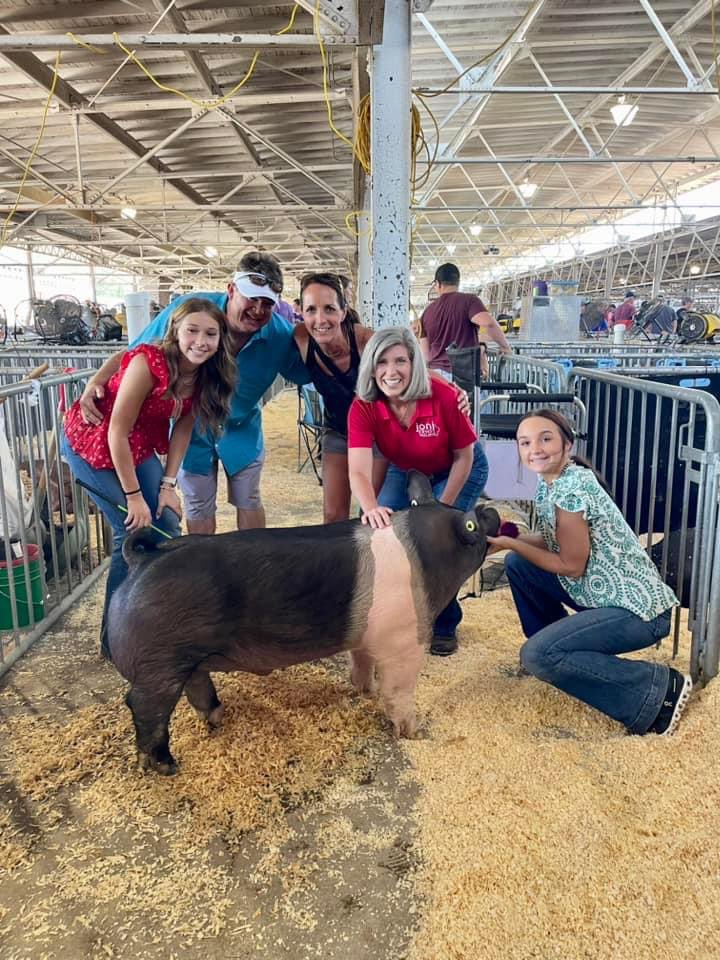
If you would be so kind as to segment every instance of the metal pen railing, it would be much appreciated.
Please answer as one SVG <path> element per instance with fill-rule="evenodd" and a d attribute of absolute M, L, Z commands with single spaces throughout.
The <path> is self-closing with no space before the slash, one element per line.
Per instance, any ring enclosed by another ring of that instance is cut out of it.
<path fill-rule="evenodd" d="M 567 388 L 567 376 L 569 368 L 550 359 L 538 358 L 531 356 L 511 355 L 495 353 L 489 353 L 490 379 L 496 381 L 515 381 L 539 388 L 542 392 L 553 393 L 565 392 Z"/>
<path fill-rule="evenodd" d="M 688 624 L 691 634 L 691 670 L 695 679 L 703 683 L 717 674 L 720 655 L 720 572 L 717 561 L 717 542 L 720 529 L 718 498 L 720 479 L 720 403 L 706 391 L 637 378 L 622 373 L 575 368 L 569 373 L 569 388 L 582 400 L 588 411 L 587 437 L 578 444 L 607 481 L 624 516 L 636 534 L 646 538 L 646 548 L 666 580 L 688 610 Z M 680 618 L 676 615 L 673 630 L 673 652 L 678 653 Z"/>
<path fill-rule="evenodd" d="M 0 561 L 0 675 L 97 579 L 106 566 L 112 545 L 104 521 L 72 479 L 59 454 L 63 410 L 71 404 L 90 375 L 90 370 L 0 386 L 0 550 L 4 556 Z"/>
<path fill-rule="evenodd" d="M 53 344 L 33 343 L 19 343 L 9 342 L 0 348 L 0 365 L 4 368 L 19 368 L 28 369 L 43 363 L 48 363 L 50 367 L 60 370 L 68 368 L 85 369 L 97 369 L 110 357 L 119 351 L 127 348 L 127 343 L 115 341 L 101 344 L 76 346 L 61 346 Z"/>

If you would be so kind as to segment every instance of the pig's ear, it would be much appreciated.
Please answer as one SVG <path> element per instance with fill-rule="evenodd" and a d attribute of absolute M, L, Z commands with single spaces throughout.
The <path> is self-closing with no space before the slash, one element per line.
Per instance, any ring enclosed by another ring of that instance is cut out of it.
<path fill-rule="evenodd" d="M 487 535 L 492 536 L 496 536 L 499 531 L 501 523 L 500 517 L 497 511 L 491 507 L 487 507 L 480 509 L 476 509 L 476 515 L 484 527 Z"/>
<path fill-rule="evenodd" d="M 407 478 L 407 492 L 411 507 L 433 500 L 432 487 L 427 476 L 420 472 L 415 470 L 409 470 Z"/>

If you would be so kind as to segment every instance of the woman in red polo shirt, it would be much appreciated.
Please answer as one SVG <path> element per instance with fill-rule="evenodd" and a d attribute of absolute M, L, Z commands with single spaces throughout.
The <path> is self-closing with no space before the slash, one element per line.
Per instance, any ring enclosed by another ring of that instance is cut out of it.
<path fill-rule="evenodd" d="M 407 327 L 389 327 L 376 332 L 367 343 L 360 362 L 356 396 L 348 416 L 348 455 L 350 486 L 363 511 L 363 522 L 377 529 L 390 525 L 392 511 L 410 506 L 406 491 L 406 474 L 409 469 L 419 470 L 430 478 L 435 496 L 441 502 L 466 511 L 472 507 L 484 488 L 488 473 L 487 460 L 470 421 L 458 408 L 456 390 L 442 379 L 430 378 L 416 338 Z M 434 626 L 431 652 L 446 656 L 457 649 L 456 628 L 462 618 L 460 606 L 455 598 L 439 616 Z M 373 486 L 373 442 L 388 461 L 390 466 L 379 494 Z"/>

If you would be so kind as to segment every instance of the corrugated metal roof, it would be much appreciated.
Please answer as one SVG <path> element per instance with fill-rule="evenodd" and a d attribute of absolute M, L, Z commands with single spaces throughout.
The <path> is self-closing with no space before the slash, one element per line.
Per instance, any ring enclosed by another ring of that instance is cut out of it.
<path fill-rule="evenodd" d="M 160 90 L 112 43 L 96 51 L 76 44 L 62 52 L 56 98 L 22 195 L 18 197 L 19 181 L 39 131 L 56 53 L 51 49 L 18 49 L 0 55 L 0 208 L 6 213 L 20 200 L 7 234 L 13 242 L 75 246 L 99 262 L 135 265 L 142 249 L 143 268 L 174 280 L 209 268 L 203 248 L 210 243 L 221 252 L 209 269 L 222 278 L 250 243 L 276 252 L 291 275 L 315 265 L 347 269 L 356 241 L 344 218 L 354 208 L 352 152 L 328 126 L 320 52 L 315 42 L 303 47 L 262 46 L 252 77 L 224 111 L 205 112 L 173 93 Z M 419 284 L 432 274 L 431 260 L 448 258 L 447 244 L 456 244 L 451 258 L 472 274 L 588 223 L 618 215 L 611 208 L 646 202 L 670 203 L 677 192 L 717 176 L 720 139 L 720 106 L 716 96 L 687 90 L 687 77 L 639 1 L 609 0 L 599 7 L 566 0 L 437 2 L 413 18 L 413 80 L 439 125 L 438 157 L 469 161 L 496 157 L 506 162 L 436 165 L 415 194 L 414 270 Z M 168 9 L 160 0 L 83 0 L 41 4 L 15 1 L 0 16 L 0 36 L 24 41 L 49 35 L 161 33 L 199 35 L 276 33 L 287 24 L 293 5 L 179 0 Z M 201 102 L 227 93 L 247 71 L 256 48 L 240 44 L 230 47 L 138 49 L 138 56 L 159 82 Z M 653 5 L 688 71 L 714 85 L 710 0 L 692 4 L 664 0 Z M 351 136 L 353 102 L 353 46 L 327 44 L 335 125 Z M 618 95 L 587 88 L 685 89 L 684 93 L 627 95 L 640 109 L 631 127 L 616 127 L 608 110 Z M 572 163 L 605 151 L 621 160 L 638 157 L 638 163 Z M 311 13 L 300 9 L 292 33 L 313 34 Z M 523 200 L 516 189 L 526 177 L 539 186 L 531 200 Z M 559 94 L 534 92 L 546 84 L 584 89 Z M 421 106 L 424 129 L 434 150 L 434 126 Z M 491 57 L 457 82 L 457 73 L 487 54 Z M 138 210 L 134 222 L 120 217 L 123 205 Z M 489 92 L 486 87 L 523 88 L 528 92 Z M 469 233 L 471 223 L 483 226 L 479 237 Z M 449 85 L 452 92 L 428 96 Z"/>

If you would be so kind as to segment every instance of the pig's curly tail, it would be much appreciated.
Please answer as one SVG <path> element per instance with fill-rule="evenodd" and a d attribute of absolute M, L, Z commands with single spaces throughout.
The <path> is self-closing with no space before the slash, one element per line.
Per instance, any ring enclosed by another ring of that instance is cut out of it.
<path fill-rule="evenodd" d="M 123 542 L 122 551 L 123 557 L 128 565 L 132 567 L 143 561 L 151 558 L 156 555 L 163 545 L 157 542 L 157 538 L 149 528 L 144 528 L 131 533 Z"/>

